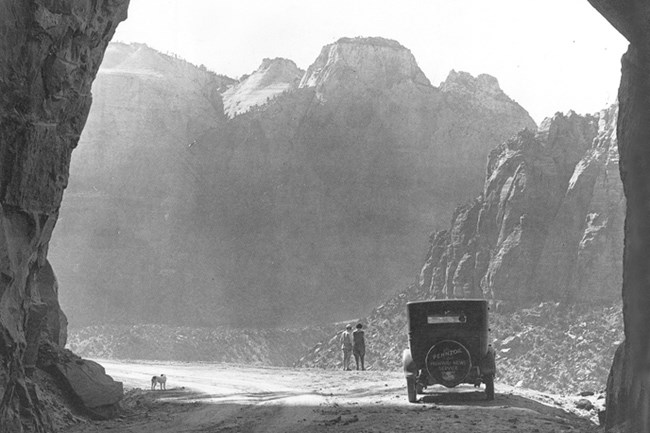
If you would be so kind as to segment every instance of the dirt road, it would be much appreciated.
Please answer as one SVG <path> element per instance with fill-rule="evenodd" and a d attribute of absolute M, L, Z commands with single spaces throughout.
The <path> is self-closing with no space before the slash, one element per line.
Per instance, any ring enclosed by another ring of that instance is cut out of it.
<path fill-rule="evenodd" d="M 571 399 L 517 390 L 497 384 L 495 401 L 487 402 L 483 391 L 470 386 L 461 386 L 451 389 L 436 386 L 429 388 L 418 404 L 407 403 L 405 382 L 401 372 L 343 371 L 254 367 L 219 364 L 196 364 L 133 362 L 98 360 L 115 379 L 122 381 L 128 391 L 123 404 L 125 411 L 121 418 L 109 421 L 81 423 L 66 431 L 74 432 L 174 433 L 189 432 L 311 433 L 322 432 L 414 432 L 425 431 L 464 432 L 594 432 L 598 427 L 587 419 L 562 409 L 574 407 Z M 166 391 L 150 391 L 150 377 L 165 373 L 168 378 Z"/>

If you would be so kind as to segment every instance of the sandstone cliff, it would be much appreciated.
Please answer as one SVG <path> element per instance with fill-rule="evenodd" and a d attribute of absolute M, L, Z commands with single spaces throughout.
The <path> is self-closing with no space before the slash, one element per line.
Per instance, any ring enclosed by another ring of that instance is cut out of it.
<path fill-rule="evenodd" d="M 503 307 L 515 308 L 542 301 L 558 301 L 570 304 L 575 302 L 596 304 L 618 298 L 621 281 L 624 195 L 621 182 L 617 172 L 618 156 L 615 130 L 617 109 L 613 107 L 594 116 L 579 116 L 572 112 L 566 115 L 558 114 L 543 123 L 537 133 L 526 130 L 494 149 L 488 157 L 485 184 L 480 197 L 456 210 L 450 229 L 432 235 L 428 256 L 421 273 L 420 283 L 435 298 L 487 297 Z"/>
<path fill-rule="evenodd" d="M 224 323 L 272 325 L 339 319 L 362 313 L 378 299 L 411 279 L 426 241 L 421 234 L 448 221 L 453 205 L 471 196 L 481 185 L 481 173 L 489 150 L 522 128 L 536 128 L 526 111 L 500 91 L 496 79 L 453 72 L 442 89 L 431 86 L 408 49 L 396 42 L 378 38 L 345 38 L 326 47 L 296 86 L 297 67 L 287 60 L 264 61 L 261 67 L 238 84 L 198 69 L 174 75 L 176 60 L 144 47 L 112 46 L 94 87 L 96 101 L 72 164 L 72 180 L 51 251 L 51 260 L 65 289 L 61 299 L 67 313 L 79 324 L 119 320 L 201 325 Z M 241 111 L 227 112 L 240 102 Z"/>
<path fill-rule="evenodd" d="M 45 408 L 45 395 L 35 382 L 35 367 L 41 360 L 39 349 L 41 342 L 49 340 L 54 354 L 64 352 L 59 345 L 65 342 L 65 319 L 58 308 L 56 282 L 46 260 L 50 238 L 56 221 L 63 192 L 67 184 L 70 156 L 78 141 L 91 103 L 90 87 L 101 62 L 105 49 L 119 22 L 126 18 L 128 1 L 123 0 L 88 2 L 66 1 L 4 1 L 0 3 L 0 165 L 0 274 L 0 395 L 0 430 L 10 432 L 39 432 L 52 431 L 52 420 Z M 116 403 L 121 396 L 121 383 L 114 383 L 99 367 L 86 377 L 107 380 L 99 391 L 115 391 L 91 403 L 104 406 Z M 81 368 L 74 362 L 53 362 L 54 368 Z M 60 383 L 71 385 L 71 381 L 62 378 Z"/>
<path fill-rule="evenodd" d="M 128 45 L 113 42 L 107 49 L 105 59 L 93 85 L 94 102 L 78 148 L 72 156 L 70 170 L 72 174 L 50 250 L 50 257 L 63 287 L 61 301 L 68 315 L 79 320 L 92 320 L 99 317 L 120 321 L 127 319 L 133 305 L 141 316 L 157 309 L 149 300 L 172 296 L 168 303 L 179 303 L 185 281 L 179 282 L 177 270 L 184 270 L 183 276 L 202 272 L 186 258 L 192 249 L 181 239 L 192 218 L 188 211 L 195 197 L 194 179 L 197 175 L 192 153 L 197 138 L 207 130 L 225 120 L 221 95 L 234 81 L 190 64 L 183 60 L 162 54 L 142 44 Z M 160 290 L 162 280 L 168 282 L 164 290 Z"/>
<path fill-rule="evenodd" d="M 277 59 L 265 59 L 257 70 L 223 92 L 224 110 L 227 116 L 231 118 L 248 111 L 253 107 L 264 105 L 272 99 L 281 94 L 295 89 L 299 83 L 304 71 L 300 70 L 293 61 L 285 59 L 275 58 Z"/>
<path fill-rule="evenodd" d="M 632 0 L 622 2 L 610 0 L 588 0 L 631 44 L 622 60 L 622 74 L 618 97 L 620 108 L 617 126 L 620 158 L 620 171 L 626 197 L 622 295 L 626 339 L 618 348 L 608 381 L 606 431 L 650 432 L 650 376 L 648 372 L 648 361 L 650 357 L 650 342 L 647 336 L 648 323 L 650 323 L 650 292 L 647 287 L 650 275 L 647 259 L 650 249 L 648 223 L 650 213 L 647 205 L 650 198 L 647 187 L 650 156 L 648 149 L 648 138 L 650 134 L 650 83 L 647 78 L 650 65 L 650 6 L 647 2 Z"/>

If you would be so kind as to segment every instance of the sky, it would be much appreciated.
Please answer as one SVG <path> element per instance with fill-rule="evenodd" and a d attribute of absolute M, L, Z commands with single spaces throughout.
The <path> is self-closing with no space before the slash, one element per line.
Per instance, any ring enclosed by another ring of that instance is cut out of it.
<path fill-rule="evenodd" d="M 620 59 L 627 47 L 627 41 L 584 0 L 253 0 L 131 0 L 128 19 L 119 25 L 113 41 L 144 43 L 164 53 L 175 54 L 197 65 L 204 65 L 214 72 L 236 78 L 256 70 L 264 58 L 284 57 L 292 60 L 304 70 L 316 59 L 322 47 L 342 37 L 378 36 L 396 40 L 411 51 L 423 72 L 436 87 L 446 78 L 450 70 L 465 71 L 475 75 L 485 73 L 496 77 L 504 91 L 526 109 L 537 123 L 559 111 L 573 110 L 581 114 L 595 113 L 615 102 L 620 76 Z"/>

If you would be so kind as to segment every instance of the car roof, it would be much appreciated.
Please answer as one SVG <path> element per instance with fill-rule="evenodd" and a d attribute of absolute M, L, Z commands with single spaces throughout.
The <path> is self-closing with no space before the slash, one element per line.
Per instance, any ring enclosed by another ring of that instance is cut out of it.
<path fill-rule="evenodd" d="M 438 303 L 453 303 L 458 302 L 458 303 L 481 302 L 488 302 L 488 300 L 484 299 L 472 298 L 474 299 L 443 299 L 429 300 L 415 301 L 411 301 L 407 302 L 407 305 L 417 304 Z"/>

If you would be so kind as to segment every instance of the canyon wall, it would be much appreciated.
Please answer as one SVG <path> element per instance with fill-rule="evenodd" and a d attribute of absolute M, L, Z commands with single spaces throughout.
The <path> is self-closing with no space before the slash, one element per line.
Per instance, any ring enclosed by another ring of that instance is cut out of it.
<path fill-rule="evenodd" d="M 141 44 L 127 45 L 113 42 L 107 49 L 104 61 L 93 84 L 94 102 L 78 147 L 72 156 L 70 181 L 50 248 L 50 258 L 62 287 L 60 300 L 71 321 L 91 323 L 98 319 L 120 323 L 134 318 L 133 310 L 143 322 L 152 322 L 155 314 L 177 317 L 170 305 L 186 305 L 188 316 L 199 318 L 199 306 L 210 301 L 195 295 L 200 285 L 209 297 L 207 287 L 211 280 L 204 269 L 209 268 L 193 245 L 195 239 L 186 236 L 194 218 L 191 213 L 196 198 L 195 177 L 199 176 L 194 155 L 196 139 L 208 129 L 225 121 L 221 92 L 235 82 L 177 58 L 162 54 Z"/>
<path fill-rule="evenodd" d="M 622 292 L 625 335 L 625 341 L 619 348 L 615 357 L 608 382 L 606 427 L 607 431 L 620 431 L 640 433 L 650 432 L 650 341 L 647 334 L 650 324 L 650 268 L 647 263 L 650 252 L 650 229 L 647 222 L 650 218 L 648 204 L 650 197 L 648 168 L 650 160 L 650 4 L 641 0 L 588 0 L 631 44 L 622 61 L 622 75 L 618 98 L 620 104 L 617 130 L 620 158 L 620 171 L 626 198 L 626 210 Z"/>
<path fill-rule="evenodd" d="M 156 322 L 206 326 L 217 324 L 269 326 L 345 319 L 362 313 L 396 288 L 412 281 L 427 240 L 421 234 L 447 224 L 454 206 L 472 196 L 481 185 L 485 158 L 492 148 L 523 128 L 537 128 L 524 109 L 502 92 L 495 77 L 452 71 L 439 88 L 431 85 L 409 50 L 397 42 L 379 38 L 344 38 L 325 47 L 306 72 L 287 59 L 265 59 L 258 70 L 234 82 L 143 46 L 111 45 L 94 86 L 95 101 L 71 167 L 72 176 L 49 254 L 64 291 L 60 299 L 70 317 L 78 324 L 115 321 Z"/>
<path fill-rule="evenodd" d="M 58 315 L 52 278 L 48 277 L 46 257 L 50 238 L 57 219 L 63 192 L 67 184 L 71 153 L 77 144 L 91 104 L 90 89 L 105 49 L 119 22 L 126 18 L 128 1 L 10 1 L 0 3 L 0 143 L 0 268 L 0 392 L 3 396 L 0 408 L 0 421 L 3 431 L 51 431 L 51 421 L 43 406 L 39 390 L 30 376 L 35 364 L 42 333 L 47 322 L 51 325 L 49 339 L 61 343 L 61 329 L 51 323 L 61 321 L 46 319 L 49 310 Z"/>
<path fill-rule="evenodd" d="M 434 298 L 488 297 L 500 308 L 514 309 L 546 301 L 598 305 L 618 298 L 622 271 L 622 247 L 624 201 L 623 188 L 617 172 L 618 160 L 616 129 L 617 106 L 592 116 L 580 116 L 572 112 L 545 120 L 537 132 L 524 131 L 494 149 L 488 157 L 485 183 L 482 193 L 473 201 L 456 209 L 450 229 L 432 234 L 428 255 L 420 275 L 420 284 Z"/>
<path fill-rule="evenodd" d="M 0 61 L 0 133 L 2 138 L 0 184 L 1 221 L 3 226 L 0 296 L 0 352 L 3 368 L 0 372 L 0 387 L 3 394 L 0 421 L 9 431 L 48 431 L 49 420 L 39 401 L 39 393 L 24 367 L 32 363 L 44 315 L 42 305 L 47 295 L 41 295 L 39 286 L 49 277 L 39 278 L 67 179 L 70 155 L 77 142 L 90 105 L 90 84 L 100 63 L 103 51 L 118 22 L 125 18 L 128 1 L 109 0 L 96 2 L 9 1 L 0 4 L 2 57 Z M 618 135 L 623 183 L 627 199 L 623 288 L 626 340 L 617 355 L 608 388 L 608 429 L 627 422 L 627 432 L 650 432 L 650 377 L 648 373 L 649 345 L 646 334 L 648 328 L 650 297 L 647 287 L 648 275 L 647 256 L 649 249 L 647 227 L 648 213 L 647 166 L 650 117 L 648 73 L 650 69 L 649 6 L 640 0 L 589 0 L 632 43 L 623 64 Z M 497 239 L 536 239 L 537 232 L 527 232 L 526 218 L 512 206 L 505 208 L 500 221 L 509 223 L 499 229 Z M 560 166 L 547 160 L 532 173 L 547 179 Z M 514 148 L 539 147 L 530 135 L 522 134 L 513 142 Z M 533 241 L 526 257 L 545 254 Z M 523 186 L 528 178 L 512 176 L 511 186 Z M 588 221 L 590 235 L 598 232 L 598 220 Z M 520 260 L 506 249 L 500 254 L 502 258 Z M 306 92 L 306 99 L 326 100 Z M 366 122 L 368 117 L 360 116 L 349 120 Z M 337 113 L 325 111 L 321 121 Z M 466 212 L 468 221 L 474 218 L 473 212 Z M 456 268 L 467 268 L 461 259 Z M 559 210 L 571 205 L 555 204 Z M 553 279 L 561 281 L 565 271 Z M 584 241 L 591 239 L 584 230 Z M 352 68 L 345 73 L 354 75 Z"/>

